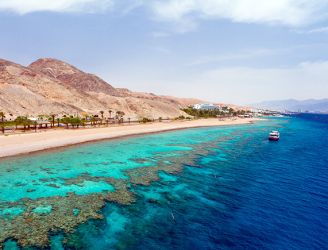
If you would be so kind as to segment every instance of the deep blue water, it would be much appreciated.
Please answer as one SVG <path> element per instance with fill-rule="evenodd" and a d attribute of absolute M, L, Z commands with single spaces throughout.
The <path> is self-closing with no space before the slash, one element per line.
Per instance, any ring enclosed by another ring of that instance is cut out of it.
<path fill-rule="evenodd" d="M 311 121 L 313 121 L 325 123 L 327 124 L 328 122 L 328 115 L 326 114 L 320 114 L 304 113 L 298 113 L 300 114 L 296 114 L 292 116 L 295 117 Z"/>
<path fill-rule="evenodd" d="M 65 244 L 61 242 L 64 236 L 60 234 L 52 235 L 52 249 L 232 249 L 328 249 L 328 116 L 310 116 L 272 119 L 258 124 L 233 127 L 205 128 L 174 132 L 129 139 L 119 146 L 124 148 L 134 143 L 139 143 L 149 150 L 150 143 L 154 147 L 173 140 L 180 146 L 192 147 L 197 140 L 209 141 L 214 138 L 215 144 L 198 144 L 198 150 L 202 147 L 211 147 L 206 155 L 201 154 L 197 155 L 197 148 L 193 147 L 193 165 L 184 164 L 184 171 L 177 175 L 160 174 L 161 179 L 148 186 L 136 186 L 132 189 L 137 195 L 136 203 L 126 206 L 109 202 L 101 212 L 106 217 L 102 220 L 91 220 L 77 228 L 76 232 L 66 236 Z M 279 142 L 270 142 L 266 139 L 269 131 L 277 128 L 282 136 Z M 144 158 L 151 157 L 154 152 L 143 153 Z M 12 248 L 13 242 L 7 242 L 7 249 Z M 97 148 L 108 144 L 103 142 Z M 143 150 L 141 145 L 139 150 L 136 154 Z M 183 159 L 183 150 L 179 157 Z M 91 148 L 97 146 L 83 146 Z"/>
<path fill-rule="evenodd" d="M 144 199 L 140 198 L 138 202 L 133 208 L 129 207 L 118 208 L 120 214 L 129 214 L 130 223 L 120 235 L 121 248 L 136 249 L 328 249 L 328 241 L 328 117 L 325 123 L 319 123 L 308 119 L 290 119 L 281 121 L 278 127 L 282 136 L 278 143 L 268 143 L 262 133 L 252 132 L 251 137 L 247 142 L 238 140 L 224 143 L 221 147 L 226 147 L 226 157 L 223 161 L 220 153 L 213 153 L 197 160 L 197 168 L 187 166 L 186 170 L 172 184 L 160 183 L 140 189 L 144 192 L 151 190 L 161 195 L 161 205 L 150 204 Z M 106 231 L 106 226 L 100 224 L 100 229 Z M 175 188 L 182 184 L 186 184 L 184 188 Z M 97 229 L 93 237 L 97 238 L 98 233 Z M 171 211 L 176 219 L 172 220 Z M 99 248 L 104 248 L 101 241 Z"/>

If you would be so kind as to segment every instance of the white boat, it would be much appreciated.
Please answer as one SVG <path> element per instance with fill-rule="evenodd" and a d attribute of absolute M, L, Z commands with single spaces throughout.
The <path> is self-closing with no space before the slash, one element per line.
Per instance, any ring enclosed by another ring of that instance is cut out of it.
<path fill-rule="evenodd" d="M 280 133 L 277 131 L 271 131 L 268 138 L 270 141 L 278 141 L 280 138 Z"/>

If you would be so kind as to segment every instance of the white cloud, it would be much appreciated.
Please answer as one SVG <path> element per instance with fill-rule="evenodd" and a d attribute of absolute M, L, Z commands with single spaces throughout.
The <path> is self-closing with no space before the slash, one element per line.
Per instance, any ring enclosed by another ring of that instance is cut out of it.
<path fill-rule="evenodd" d="M 157 20 L 166 21 L 174 23 L 175 32 L 182 33 L 195 29 L 201 19 L 226 19 L 234 22 L 251 23 L 259 23 L 278 24 L 293 27 L 299 27 L 328 19 L 328 0 L 126 0 L 122 1 L 118 0 L 0 0 L 0 10 L 7 10 L 23 14 L 40 11 L 69 12 L 102 12 L 111 8 L 115 2 L 118 7 L 119 11 L 128 12 L 140 7 L 148 8 Z M 319 29 L 312 32 L 320 32 L 324 30 Z"/>
<path fill-rule="evenodd" d="M 104 11 L 110 8 L 113 4 L 113 0 L 0 0 L 0 10 L 4 10 L 16 12 L 20 14 L 24 14 L 32 12 L 44 11 L 61 12 L 95 12 Z"/>
<path fill-rule="evenodd" d="M 159 20 L 173 21 L 178 23 L 183 22 L 188 23 L 200 19 L 228 19 L 234 22 L 279 24 L 294 27 L 306 25 L 318 21 L 327 17 L 328 2 L 325 0 L 168 0 L 166 1 L 158 0 L 154 1 L 148 2 L 156 16 Z"/>

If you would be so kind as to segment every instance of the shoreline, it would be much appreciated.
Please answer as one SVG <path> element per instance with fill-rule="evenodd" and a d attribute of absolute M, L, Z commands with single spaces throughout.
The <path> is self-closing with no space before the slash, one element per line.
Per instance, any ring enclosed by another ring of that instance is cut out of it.
<path fill-rule="evenodd" d="M 0 160 L 11 157 L 25 155 L 77 145 L 104 140 L 116 139 L 120 139 L 135 136 L 158 133 L 191 128 L 209 127 L 234 125 L 251 124 L 262 119 L 256 118 L 238 118 L 235 120 L 229 119 L 222 121 L 215 119 L 203 119 L 188 121 L 176 121 L 156 123 L 131 125 L 126 125 L 110 127 L 83 129 L 70 129 L 56 130 L 36 133 L 16 134 L 5 136 L 0 136 Z"/>

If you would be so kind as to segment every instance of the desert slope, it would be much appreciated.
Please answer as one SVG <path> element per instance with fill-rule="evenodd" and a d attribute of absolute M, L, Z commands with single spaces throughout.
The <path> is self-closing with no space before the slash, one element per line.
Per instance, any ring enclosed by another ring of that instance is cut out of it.
<path fill-rule="evenodd" d="M 127 117 L 133 118 L 142 117 L 156 118 L 161 117 L 174 117 L 185 114 L 179 108 L 193 104 L 197 101 L 195 100 L 161 96 L 149 93 L 139 93 L 124 89 L 114 87 L 95 75 L 86 73 L 67 63 L 55 59 L 47 58 L 36 60 L 27 67 L 8 61 L 0 59 L 0 110 L 15 115 L 29 115 L 48 114 L 52 113 L 59 114 L 73 114 L 80 113 L 98 114 L 102 109 L 106 115 L 108 110 L 125 112 Z"/>

